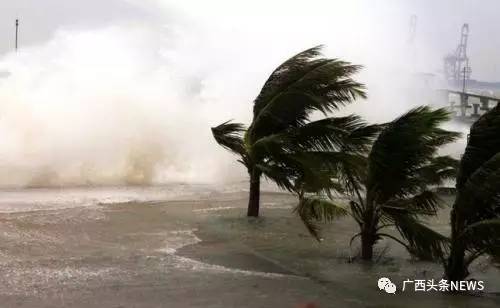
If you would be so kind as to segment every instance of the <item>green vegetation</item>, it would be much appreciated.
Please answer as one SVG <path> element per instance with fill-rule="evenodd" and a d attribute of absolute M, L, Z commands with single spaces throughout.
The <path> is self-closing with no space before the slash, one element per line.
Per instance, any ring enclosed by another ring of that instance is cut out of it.
<path fill-rule="evenodd" d="M 422 259 L 434 260 L 443 262 L 447 278 L 454 281 L 466 279 L 469 265 L 480 256 L 486 254 L 499 258 L 500 242 L 500 105 L 483 115 L 472 127 L 466 150 L 460 162 L 449 156 L 441 156 L 437 153 L 441 147 L 456 140 L 460 134 L 440 128 L 450 115 L 443 109 L 415 108 L 391 122 L 380 125 L 369 125 L 356 115 L 340 117 L 327 117 L 334 111 L 360 97 L 365 98 L 364 86 L 351 78 L 361 67 L 347 62 L 320 57 L 320 46 L 302 52 L 283 63 L 271 74 L 254 102 L 252 122 L 247 129 L 243 124 L 227 122 L 211 129 L 215 140 L 222 146 L 239 156 L 239 161 L 247 168 L 250 178 L 250 193 L 247 215 L 259 216 L 260 180 L 263 175 L 281 187 L 297 195 L 299 201 L 295 211 L 313 236 L 320 240 L 319 223 L 332 221 L 341 216 L 349 215 L 359 224 L 359 231 L 351 240 L 361 237 L 361 257 L 365 260 L 373 259 L 373 248 L 381 238 L 389 238 L 401 244 L 412 254 Z M 447 180 L 456 178 L 457 195 L 451 213 L 451 238 L 447 237 L 427 227 L 422 221 L 423 217 L 435 215 L 442 203 L 435 190 Z M 334 194 L 349 198 L 348 208 L 336 204 Z M 312 120 L 311 115 L 318 111 L 324 115 L 322 119 Z M 399 232 L 399 237 L 386 232 L 385 228 L 393 228 Z"/>
<path fill-rule="evenodd" d="M 499 257 L 500 248 L 500 106 L 497 106 L 476 121 L 471 128 L 467 146 L 460 162 L 459 170 L 456 182 L 457 194 L 451 213 L 451 227 L 450 252 L 445 264 L 445 273 L 448 279 L 454 281 L 462 280 L 469 275 L 468 266 L 481 255 L 486 254 Z"/>
<path fill-rule="evenodd" d="M 446 238 L 422 224 L 418 217 L 426 215 L 435 215 L 440 204 L 438 196 L 433 189 L 447 179 L 453 178 L 456 173 L 457 161 L 449 156 L 438 156 L 437 152 L 440 147 L 455 140 L 460 134 L 441 129 L 440 125 L 449 118 L 447 112 L 442 109 L 432 110 L 427 107 L 420 107 L 410 111 L 396 120 L 384 125 L 369 152 L 358 164 L 349 166 L 344 165 L 342 169 L 344 180 L 345 194 L 350 200 L 350 214 L 360 227 L 360 231 L 352 238 L 361 237 L 361 255 L 363 260 L 371 260 L 373 256 L 373 246 L 383 237 L 390 238 L 405 246 L 411 253 L 423 258 L 434 258 L 443 256 L 443 248 L 446 244 Z M 309 201 L 301 201 L 297 209 L 299 215 L 313 235 L 318 238 L 317 227 L 311 225 L 318 221 L 331 221 L 335 216 L 320 214 L 335 211 L 341 213 L 341 209 L 331 202 L 316 203 Z M 384 232 L 386 227 L 395 227 L 404 241 Z M 311 217 L 311 213 L 321 213 L 318 215 Z"/>
<path fill-rule="evenodd" d="M 324 161 L 319 157 L 332 150 L 338 142 L 335 138 L 337 132 L 355 128 L 364 125 L 357 116 L 352 116 L 337 118 L 330 117 L 315 121 L 311 120 L 311 115 L 317 110 L 325 115 L 360 97 L 365 98 L 364 86 L 351 78 L 361 67 L 336 59 L 324 58 L 320 56 L 320 46 L 301 52 L 283 63 L 271 74 L 254 102 L 253 111 L 253 119 L 248 129 L 242 124 L 226 122 L 212 129 L 213 136 L 220 145 L 239 156 L 239 161 L 246 167 L 250 177 L 250 191 L 247 215 L 255 217 L 259 215 L 260 181 L 262 175 L 275 182 L 282 188 L 292 191 L 297 191 L 296 181 L 299 176 L 307 173 L 305 165 L 309 162 Z"/>

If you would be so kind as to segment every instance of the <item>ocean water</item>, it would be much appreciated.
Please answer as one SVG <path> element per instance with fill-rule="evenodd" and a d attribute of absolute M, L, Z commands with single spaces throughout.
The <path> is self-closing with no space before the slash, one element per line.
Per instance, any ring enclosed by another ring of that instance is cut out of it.
<path fill-rule="evenodd" d="M 442 275 L 442 268 L 437 264 L 413 260 L 402 248 L 390 242 L 381 242 L 376 249 L 377 255 L 375 264 L 365 264 L 353 259 L 359 249 L 356 243 L 351 248 L 347 243 L 356 230 L 354 224 L 346 219 L 324 227 L 324 242 L 315 242 L 291 211 L 296 202 L 293 196 L 273 191 L 265 192 L 262 197 L 262 219 L 245 218 L 246 182 L 223 187 L 180 184 L 150 187 L 122 187 L 7 190 L 0 193 L 0 307 L 298 307 L 307 303 L 314 303 L 319 307 L 472 307 L 499 307 L 500 273 L 486 258 L 473 265 L 473 278 L 484 280 L 486 287 L 484 295 L 454 296 L 438 292 L 422 293 L 399 290 L 405 279 L 439 279 Z M 388 276 L 398 287 L 396 294 L 386 294 L 377 288 L 377 279 Z M 447 209 L 430 224 L 443 232 L 447 232 Z"/>

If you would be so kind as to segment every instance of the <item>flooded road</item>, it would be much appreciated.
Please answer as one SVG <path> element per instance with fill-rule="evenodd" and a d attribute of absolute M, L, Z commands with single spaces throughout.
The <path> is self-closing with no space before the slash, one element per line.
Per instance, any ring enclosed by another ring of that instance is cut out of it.
<path fill-rule="evenodd" d="M 248 196 L 237 185 L 222 190 L 207 186 L 174 185 L 169 187 L 125 188 L 37 189 L 4 191 L 0 195 L 0 307 L 294 307 L 311 301 L 323 307 L 498 307 L 500 298 L 493 294 L 500 291 L 500 272 L 485 259 L 473 266 L 473 278 L 484 280 L 487 294 L 483 296 L 451 296 L 440 292 L 420 293 L 399 290 L 405 279 L 441 279 L 442 271 L 440 265 L 414 261 L 401 248 L 390 242 L 382 242 L 377 248 L 377 264 L 370 265 L 350 260 L 357 252 L 357 244 L 350 251 L 348 242 L 356 227 L 347 219 L 325 227 L 325 241 L 319 243 L 313 240 L 291 210 L 295 202 L 294 196 L 273 192 L 263 193 L 262 219 L 247 219 L 244 215 Z M 396 294 L 381 293 L 376 284 L 381 276 L 390 278 L 399 287 Z M 436 228 L 446 233 L 447 217 L 445 212 L 431 223 Z"/>

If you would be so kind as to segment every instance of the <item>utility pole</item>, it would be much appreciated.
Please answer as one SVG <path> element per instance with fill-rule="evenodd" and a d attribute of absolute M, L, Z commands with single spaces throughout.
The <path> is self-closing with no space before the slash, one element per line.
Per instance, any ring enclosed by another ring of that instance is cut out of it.
<path fill-rule="evenodd" d="M 19 23 L 19 19 L 16 19 L 16 23 L 15 24 L 16 28 L 15 33 L 15 49 L 17 53 L 18 47 L 18 35 Z"/>

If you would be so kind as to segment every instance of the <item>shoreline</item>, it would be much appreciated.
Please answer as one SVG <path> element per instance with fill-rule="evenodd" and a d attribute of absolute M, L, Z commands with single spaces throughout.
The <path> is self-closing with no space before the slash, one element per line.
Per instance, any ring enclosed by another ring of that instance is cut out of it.
<path fill-rule="evenodd" d="M 381 294 L 375 283 L 378 276 L 387 275 L 397 281 L 425 273 L 428 277 L 440 275 L 440 265 L 411 261 L 401 248 L 381 243 L 379 251 L 390 250 L 376 266 L 348 262 L 347 242 L 353 231 L 351 221 L 343 220 L 325 227 L 325 241 L 320 244 L 314 241 L 291 211 L 295 198 L 291 195 L 279 193 L 263 193 L 262 219 L 249 219 L 245 216 L 246 192 L 210 194 L 206 199 L 198 198 L 172 201 L 115 203 L 91 207 L 80 207 L 0 214 L 0 300 L 8 307 L 157 307 L 161 306 L 184 307 L 295 307 L 298 303 L 313 302 L 327 308 L 333 304 L 344 307 L 366 307 L 366 302 L 373 302 L 373 307 L 404 304 L 411 298 L 416 304 L 407 307 L 418 307 L 424 304 L 441 307 L 474 305 L 478 307 L 495 307 L 500 298 L 489 296 L 473 301 L 466 299 L 457 306 L 453 297 L 440 294 L 426 294 L 408 293 L 394 297 Z M 488 273 L 499 273 L 488 266 L 485 279 L 493 286 L 495 277 Z"/>

